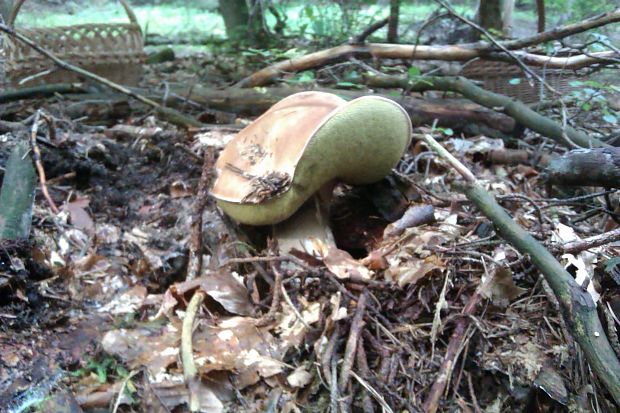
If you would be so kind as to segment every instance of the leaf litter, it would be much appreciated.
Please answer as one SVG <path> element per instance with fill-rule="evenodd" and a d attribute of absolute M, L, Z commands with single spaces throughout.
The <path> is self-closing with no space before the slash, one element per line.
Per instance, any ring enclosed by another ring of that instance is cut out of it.
<path fill-rule="evenodd" d="M 342 405 L 354 410 L 369 406 L 395 411 L 420 411 L 431 386 L 437 381 L 451 338 L 465 316 L 469 321 L 449 376 L 449 395 L 438 408 L 442 411 L 513 411 L 531 407 L 543 410 L 565 406 L 575 412 L 594 399 L 604 402 L 605 392 L 590 376 L 561 318 L 549 288 L 529 261 L 504 243 L 487 220 L 458 191 L 459 180 L 443 161 L 431 154 L 413 162 L 413 152 L 426 153 L 418 143 L 397 168 L 394 178 L 418 194 L 400 220 L 388 223 L 374 204 L 373 227 L 355 214 L 334 224 L 336 243 L 347 238 L 347 249 L 314 243 L 315 256 L 299 251 L 281 255 L 266 248 L 266 230 L 238 227 L 221 216 L 210 199 L 203 214 L 204 265 L 197 279 L 186 280 L 193 202 L 205 150 L 221 150 L 239 126 L 185 132 L 146 116 L 103 130 L 90 129 L 69 120 L 70 128 L 85 128 L 86 132 L 63 131 L 64 161 L 45 166 L 51 180 L 78 169 L 86 172 L 85 182 L 74 178 L 49 187 L 64 212 L 54 217 L 38 198 L 35 209 L 32 247 L 0 251 L 2 305 L 0 309 L 0 407 L 67 393 L 85 412 L 120 404 L 120 411 L 185 411 L 192 394 L 198 394 L 201 412 L 252 411 L 304 411 L 329 409 L 335 394 Z M 500 165 L 487 162 L 482 154 L 505 149 L 504 141 L 477 136 L 477 140 L 447 139 L 446 146 L 469 165 L 520 225 L 553 246 L 593 234 L 610 223 L 602 214 L 575 221 L 603 201 L 565 201 L 546 194 L 536 168 L 528 165 Z M 559 255 L 563 263 L 599 302 L 614 303 L 615 295 L 600 266 L 619 252 L 617 243 L 586 252 Z M 199 290 L 207 294 L 191 336 L 199 379 L 186 386 L 180 352 L 182 325 L 191 296 Z M 265 318 L 274 297 L 276 270 L 283 275 L 279 304 L 272 318 Z M 462 315 L 477 293 L 483 301 L 471 315 Z M 347 226 L 366 236 L 356 240 L 346 233 Z M 339 188 L 343 197 L 353 189 Z M 399 189 L 389 184 L 390 196 Z M 360 311 L 363 294 L 368 297 Z"/>

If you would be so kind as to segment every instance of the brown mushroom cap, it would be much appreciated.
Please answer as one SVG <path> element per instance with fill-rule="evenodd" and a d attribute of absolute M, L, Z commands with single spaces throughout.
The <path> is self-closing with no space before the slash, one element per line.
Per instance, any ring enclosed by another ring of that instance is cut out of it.
<path fill-rule="evenodd" d="M 278 222 L 293 214 L 303 202 L 327 182 L 337 178 L 352 184 L 372 183 L 387 175 L 396 164 L 409 143 L 411 132 L 411 124 L 407 113 L 395 102 L 381 97 L 367 96 L 348 102 L 332 94 L 321 92 L 302 92 L 283 99 L 239 133 L 223 150 L 216 164 L 217 178 L 212 191 L 222 209 L 236 220 L 246 224 L 264 225 Z"/>

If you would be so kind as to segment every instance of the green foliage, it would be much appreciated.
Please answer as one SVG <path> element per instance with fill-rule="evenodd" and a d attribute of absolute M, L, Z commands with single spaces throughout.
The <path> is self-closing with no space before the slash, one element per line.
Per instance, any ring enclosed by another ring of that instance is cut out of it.
<path fill-rule="evenodd" d="M 618 123 L 618 118 L 619 114 L 610 106 L 608 96 L 612 94 L 618 94 L 620 90 L 619 86 L 605 84 L 595 80 L 576 80 L 569 83 L 571 87 L 577 88 L 571 94 L 576 100 L 581 109 L 587 112 L 595 108 L 600 112 L 602 120 L 610 124 L 614 125 Z"/>

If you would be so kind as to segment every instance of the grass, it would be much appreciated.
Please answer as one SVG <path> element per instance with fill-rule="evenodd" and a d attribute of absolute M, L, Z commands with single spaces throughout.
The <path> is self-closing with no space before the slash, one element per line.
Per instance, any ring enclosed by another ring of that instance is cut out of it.
<path fill-rule="evenodd" d="M 303 33 L 311 37 L 320 37 L 340 34 L 345 36 L 348 31 L 359 31 L 373 22 L 387 16 L 388 8 L 384 6 L 372 5 L 349 11 L 349 24 L 347 28 L 344 23 L 345 19 L 340 8 L 332 2 L 319 1 L 306 4 L 301 3 L 289 5 L 284 11 L 287 17 L 288 34 Z M 132 7 L 143 29 L 150 33 L 156 33 L 166 36 L 175 36 L 187 33 L 201 33 L 217 37 L 225 37 L 224 21 L 217 11 L 215 2 L 209 1 L 207 6 L 203 7 L 188 6 L 183 4 L 176 5 L 172 4 Z M 57 8 L 51 7 L 44 11 L 25 7 L 18 17 L 17 27 L 50 27 L 86 23 L 127 22 L 127 17 L 119 4 L 115 2 L 100 4 L 94 4 L 87 8 L 69 6 Z M 424 19 L 436 9 L 433 3 L 426 4 L 403 4 L 401 11 L 401 22 Z M 271 26 L 275 25 L 275 17 L 270 13 L 266 13 L 267 24 Z M 472 12 L 473 8 L 460 6 L 458 12 Z"/>
<path fill-rule="evenodd" d="M 213 9 L 170 5 L 132 7 L 144 31 L 151 33 L 156 33 L 168 36 L 174 36 L 179 34 L 200 32 L 222 37 L 226 34 L 222 17 Z M 18 15 L 16 26 L 41 27 L 49 27 L 71 25 L 85 23 L 117 23 L 128 22 L 127 17 L 121 6 L 116 2 L 84 8 L 77 8 L 72 15 L 62 8 L 50 9 L 44 13 L 26 9 Z"/>

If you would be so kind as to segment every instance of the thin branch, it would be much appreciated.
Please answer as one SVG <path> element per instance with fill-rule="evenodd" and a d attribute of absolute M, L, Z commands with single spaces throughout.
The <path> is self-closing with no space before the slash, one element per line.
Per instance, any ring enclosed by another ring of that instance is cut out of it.
<path fill-rule="evenodd" d="M 555 257 L 517 223 L 476 180 L 471 180 L 472 173 L 464 176 L 468 184 L 465 190 L 466 195 L 495 226 L 499 234 L 522 254 L 530 256 L 532 262 L 545 277 L 560 305 L 561 311 L 572 336 L 579 344 L 598 379 L 603 383 L 618 405 L 620 405 L 620 363 L 611 346 L 598 316 L 596 305 L 588 292 L 583 287 L 578 285 L 574 279 L 555 258 Z M 442 156 L 447 152 L 431 135 L 425 135 L 424 140 Z M 446 159 L 459 171 L 465 166 L 453 157 Z"/>

